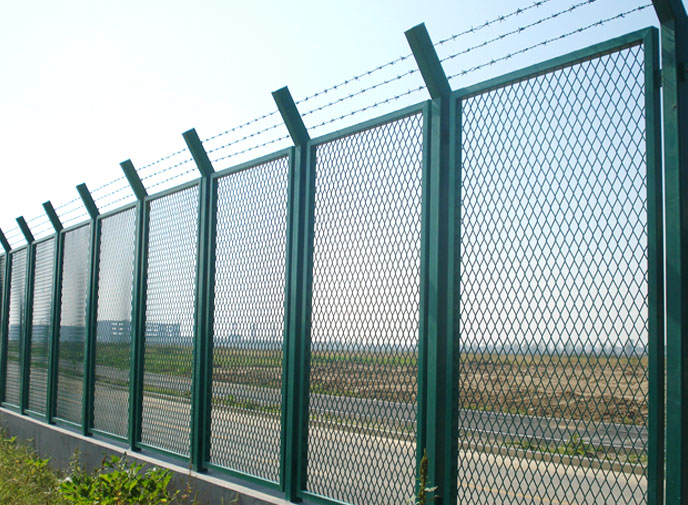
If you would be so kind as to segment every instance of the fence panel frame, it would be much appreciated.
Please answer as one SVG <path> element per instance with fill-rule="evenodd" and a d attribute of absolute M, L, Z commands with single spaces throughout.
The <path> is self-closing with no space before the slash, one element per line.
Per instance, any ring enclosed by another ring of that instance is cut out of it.
<path fill-rule="evenodd" d="M 83 425 L 61 418 L 57 416 L 57 396 L 59 384 L 59 358 L 60 336 L 62 309 L 62 297 L 63 277 L 65 237 L 68 233 L 77 230 L 86 226 L 90 226 L 89 235 L 89 248 L 91 248 L 94 225 L 91 219 L 86 219 L 63 229 L 59 233 L 59 246 L 55 246 L 59 249 L 59 262 L 56 262 L 56 268 L 59 268 L 59 285 L 54 279 L 55 289 L 60 292 L 54 299 L 58 304 L 55 312 L 56 322 L 56 326 L 54 330 L 54 373 L 55 375 L 52 387 L 54 388 L 54 414 L 50 414 L 53 424 L 71 430 L 76 430 L 83 434 L 84 429 Z M 86 307 L 85 313 L 84 342 L 84 372 L 86 364 L 86 345 L 88 338 L 88 321 L 89 317 L 88 302 L 90 287 L 91 271 L 89 262 Z M 85 376 L 82 382 L 82 407 L 81 422 L 83 422 L 84 406 Z M 93 251 L 89 250 L 89 256 L 92 256 Z"/>
<path fill-rule="evenodd" d="M 102 229 L 102 221 L 122 213 L 138 207 L 138 202 L 134 202 L 98 215 L 95 220 L 97 231 L 93 244 L 97 252 L 97 262 L 91 278 L 93 282 L 91 289 L 93 290 L 92 319 L 92 347 L 91 369 L 92 377 L 90 389 L 92 397 L 92 405 L 95 405 L 95 372 L 98 320 L 100 257 Z M 131 323 L 130 330 L 131 334 L 129 384 L 129 408 L 127 414 L 128 418 L 132 402 L 131 390 L 133 385 L 132 375 L 134 367 L 131 358 L 131 350 L 134 346 L 135 318 L 134 320 L 135 311 L 134 296 L 136 292 L 137 282 L 136 268 L 137 264 L 137 251 L 135 245 L 134 260 L 134 272 L 132 278 L 132 307 L 130 311 Z M 128 442 L 128 435 L 123 437 L 95 428 L 94 423 L 94 412 L 91 412 L 89 419 L 89 434 L 108 438 L 120 442 Z M 135 228 L 135 243 L 138 237 L 138 229 L 139 223 L 137 210 Z M 131 428 L 128 421 L 128 433 Z M 136 450 L 133 446 L 129 446 L 131 450 Z"/>
<path fill-rule="evenodd" d="M 24 415 L 22 411 L 23 395 L 24 352 L 25 338 L 25 327 L 26 318 L 21 318 L 21 323 L 22 327 L 19 335 L 18 350 L 19 354 L 18 361 L 18 381 L 19 402 L 16 406 L 6 402 L 9 336 L 9 325 L 11 290 L 12 282 L 11 282 L 13 258 L 16 254 L 26 251 L 26 263 L 24 275 L 24 295 L 20 303 L 26 304 L 26 293 L 29 287 L 26 283 L 29 271 L 30 256 L 31 250 L 30 244 L 26 244 L 15 248 L 8 252 L 6 262 L 8 269 L 8 275 L 5 280 L 5 284 L 7 289 L 7 294 L 5 302 L 6 306 L 6 316 L 4 320 L 5 332 L 2 344 L 2 354 L 0 357 L 0 370 L 2 385 L 0 407 L 6 408 Z"/>
<path fill-rule="evenodd" d="M 50 302 L 51 312 L 53 303 L 55 279 L 54 276 L 54 264 L 55 260 L 54 253 L 57 246 L 57 234 L 54 234 L 35 240 L 32 245 L 32 250 L 33 262 L 31 276 L 31 299 L 26 298 L 30 304 L 30 318 L 28 318 L 26 353 L 27 354 L 26 363 L 27 368 L 26 377 L 26 388 L 27 402 L 24 412 L 33 418 L 40 420 L 47 420 L 47 405 L 45 415 L 30 409 L 28 403 L 28 397 L 30 389 L 31 348 L 33 341 L 33 309 L 35 289 L 35 274 L 37 246 L 54 239 L 53 252 L 53 276 L 51 288 Z M 48 335 L 48 347 L 50 350 L 50 345 L 52 332 L 50 323 L 49 322 Z M 47 380 L 46 385 L 46 402 L 47 402 L 49 387 Z M 50 352 L 49 350 L 48 363 L 48 367 L 50 367 Z M 46 378 L 46 380 L 49 376 L 49 370 Z"/>
<path fill-rule="evenodd" d="M 304 283 L 301 294 L 295 293 L 302 298 L 300 310 L 293 317 L 300 317 L 302 336 L 305 340 L 299 372 L 303 375 L 301 393 L 305 397 L 300 405 L 303 445 L 299 471 L 303 474 L 298 475 L 300 486 L 296 497 L 323 505 L 349 505 L 344 502 L 314 493 L 306 490 L 307 464 L 307 448 L 309 417 L 310 373 L 313 266 L 316 177 L 316 158 L 315 151 L 317 146 L 357 134 L 421 113 L 424 128 L 428 119 L 426 114 L 430 106 L 429 101 L 423 101 L 387 114 L 309 140 L 306 145 L 307 151 L 304 205 L 302 218 L 305 222 L 300 232 L 301 238 L 299 246 L 306 249 L 302 251 L 303 270 L 298 273 Z M 420 264 L 421 287 L 419 311 L 423 312 L 423 267 L 424 263 L 423 230 L 425 223 L 421 214 L 421 241 Z M 420 325 L 418 331 L 418 340 L 419 354 L 417 384 L 417 402 L 420 402 L 421 386 L 420 373 L 421 367 L 420 356 L 422 345 Z M 416 432 L 417 437 L 422 436 L 419 427 L 417 425 Z M 424 208 L 424 197 L 421 197 L 421 213 Z M 424 141 L 423 152 L 424 162 L 426 146 Z M 423 175 L 425 175 L 425 162 L 423 164 Z M 295 285 L 292 289 L 298 289 Z"/>
<path fill-rule="evenodd" d="M 132 347 L 132 352 L 136 354 L 137 360 L 132 368 L 132 373 L 140 373 L 140 378 L 135 385 L 135 394 L 141 394 L 133 399 L 139 403 L 131 409 L 132 416 L 139 416 L 134 421 L 139 424 L 133 426 L 140 431 L 129 434 L 132 450 L 139 451 L 144 450 L 188 464 L 191 460 L 191 440 L 188 456 L 147 444 L 142 441 L 143 397 L 145 361 L 145 337 L 147 300 L 150 219 L 151 203 L 155 201 L 184 191 L 193 187 L 199 187 L 198 209 L 199 213 L 196 240 L 200 240 L 200 226 L 201 212 L 203 203 L 200 196 L 202 176 L 187 182 L 152 195 L 148 195 L 140 201 L 138 205 L 142 206 L 142 225 L 140 226 L 139 237 L 141 247 L 138 267 L 142 268 L 137 279 L 141 292 L 139 296 L 140 304 L 137 325 L 138 332 L 135 343 Z M 196 348 L 195 323 L 192 356 L 195 356 Z M 192 362 L 192 391 L 195 378 L 193 379 L 195 357 Z M 193 414 L 189 418 L 190 440 L 192 436 L 191 421 Z M 194 288 L 195 297 L 197 295 L 198 283 L 197 279 Z M 194 318 L 196 314 L 196 300 L 194 300 Z M 201 260 L 200 256 L 197 260 L 197 268 Z M 131 423 L 129 430 L 133 431 Z M 194 278 L 198 279 L 196 273 Z"/>
<path fill-rule="evenodd" d="M 636 46 L 642 46 L 644 57 L 643 80 L 646 135 L 647 199 L 648 265 L 648 397 L 648 446 L 648 481 L 647 505 L 662 505 L 664 501 L 664 428 L 665 412 L 664 385 L 665 359 L 664 338 L 665 332 L 664 265 L 663 186 L 662 162 L 661 115 L 659 100 L 659 81 L 658 28 L 647 27 L 569 53 L 489 80 L 454 91 L 452 95 L 457 111 L 452 121 L 456 122 L 461 115 L 461 102 L 465 99 L 592 60 Z M 463 128 L 459 128 L 458 133 L 460 138 Z"/>
<path fill-rule="evenodd" d="M 210 189 L 212 198 L 211 207 L 212 211 L 210 229 L 212 243 L 208 249 L 209 279 L 207 286 L 210 303 L 209 308 L 211 312 L 207 318 L 207 325 L 205 330 L 209 336 L 208 352 L 211 356 L 207 366 L 208 378 L 207 416 L 208 436 L 211 435 L 212 398 L 213 364 L 212 357 L 214 342 L 214 313 L 216 253 L 218 190 L 219 180 L 237 173 L 250 170 L 257 166 L 262 165 L 283 158 L 287 158 L 290 164 L 293 148 L 286 148 L 260 157 L 213 173 L 210 177 L 212 188 Z M 277 491 L 281 490 L 281 482 L 273 482 L 260 477 L 216 464 L 210 462 L 210 456 L 207 452 L 203 465 L 205 468 L 261 486 L 265 488 Z M 280 461 L 284 453 L 284 442 L 287 436 L 285 429 L 284 418 L 287 405 L 283 399 L 281 430 L 281 450 Z M 290 221 L 288 216 L 287 221 L 287 240 L 286 255 L 289 259 L 289 251 Z M 289 264 L 286 260 L 285 285 L 288 286 Z M 286 377 L 283 372 L 282 387 L 282 399 L 284 398 Z M 283 365 L 287 356 L 285 338 L 283 346 Z M 288 188 L 288 205 L 291 206 L 290 192 Z M 213 439 L 209 438 L 207 446 L 209 450 Z M 288 303 L 287 295 L 285 297 L 285 309 Z M 287 324 L 283 333 L 287 333 Z M 291 180 L 291 164 L 290 166 L 290 182 Z M 285 310 L 285 320 L 288 315 Z M 283 466 L 279 465 L 282 473 Z"/>

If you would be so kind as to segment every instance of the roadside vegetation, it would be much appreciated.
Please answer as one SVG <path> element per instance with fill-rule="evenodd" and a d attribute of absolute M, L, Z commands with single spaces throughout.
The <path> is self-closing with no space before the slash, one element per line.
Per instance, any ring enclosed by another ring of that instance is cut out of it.
<path fill-rule="evenodd" d="M 171 473 L 167 470 L 143 465 L 139 463 L 129 463 L 123 458 L 112 456 L 103 460 L 100 467 L 92 472 L 88 472 L 79 465 L 77 453 L 74 457 L 67 476 L 50 468 L 48 459 L 39 458 L 33 450 L 0 433 L 0 505 L 88 505 L 92 504 L 109 505 L 156 505 L 160 504 L 179 505 L 196 505 L 197 501 L 189 484 L 182 490 L 174 490 L 170 488 Z M 229 500 L 227 504 L 236 503 Z"/>

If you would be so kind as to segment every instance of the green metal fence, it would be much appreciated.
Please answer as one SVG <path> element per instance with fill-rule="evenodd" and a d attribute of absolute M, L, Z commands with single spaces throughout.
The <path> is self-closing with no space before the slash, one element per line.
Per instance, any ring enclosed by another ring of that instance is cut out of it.
<path fill-rule="evenodd" d="M 216 173 L 194 129 L 183 134 L 201 179 L 149 196 L 131 161 L 121 164 L 139 202 L 101 216 L 85 185 L 79 190 L 92 220 L 64 231 L 51 205 L 46 205 L 56 236 L 0 255 L 1 405 L 139 450 L 157 452 L 189 462 L 195 470 L 227 473 L 293 501 L 362 504 L 405 503 L 417 490 L 422 458 L 427 457 L 428 496 L 438 503 L 661 503 L 664 478 L 664 348 L 662 187 L 657 29 L 646 29 L 470 88 L 452 91 L 423 26 L 406 33 L 432 100 L 333 134 L 311 139 L 286 88 L 273 94 L 295 147 Z"/>

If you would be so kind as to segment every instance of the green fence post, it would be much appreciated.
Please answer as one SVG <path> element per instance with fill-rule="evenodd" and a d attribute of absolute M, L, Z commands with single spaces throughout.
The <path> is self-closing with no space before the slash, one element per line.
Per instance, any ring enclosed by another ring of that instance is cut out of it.
<path fill-rule="evenodd" d="M 659 505 L 663 504 L 664 482 L 664 352 L 664 283 L 663 260 L 664 243 L 663 228 L 663 201 L 661 147 L 661 115 L 659 89 L 658 31 L 652 28 L 646 34 L 643 45 L 645 58 L 645 94 L 647 161 L 648 265 L 648 413 L 648 505 Z"/>
<path fill-rule="evenodd" d="M 29 392 L 30 368 L 31 337 L 32 315 L 33 284 L 35 265 L 35 248 L 34 243 L 35 239 L 30 229 L 23 216 L 19 216 L 16 221 L 27 243 L 27 263 L 25 277 L 25 298 L 24 302 L 25 306 L 23 326 L 23 330 L 20 339 L 20 413 L 24 415 L 28 404 Z"/>
<path fill-rule="evenodd" d="M 429 482 L 438 489 L 429 494 L 429 500 L 444 505 L 455 505 L 457 485 L 458 389 L 458 293 L 457 230 L 458 169 L 455 163 L 458 150 L 455 146 L 457 115 L 455 106 L 452 102 L 450 86 L 425 26 L 421 24 L 407 31 L 406 36 L 431 98 L 424 136 L 425 145 L 423 179 L 423 267 L 421 288 L 424 305 L 421 309 L 420 335 L 423 351 L 419 365 L 419 385 L 424 389 L 419 392 L 418 411 L 419 427 L 417 449 L 417 461 L 427 449 Z"/>
<path fill-rule="evenodd" d="M 309 145 L 310 137 L 288 88 L 284 87 L 272 93 L 274 99 L 295 146 L 291 151 L 290 160 L 287 244 L 286 248 L 287 254 L 285 282 L 285 338 L 283 364 L 282 417 L 280 475 L 281 487 L 288 501 L 300 501 L 300 493 L 306 486 L 310 352 L 310 325 L 313 236 L 313 203 L 314 173 Z"/>
<path fill-rule="evenodd" d="M 63 243 L 63 226 L 51 202 L 47 201 L 42 205 L 55 231 L 55 243 L 53 273 L 53 287 L 50 313 L 49 336 L 48 367 L 46 405 L 46 421 L 52 424 L 55 413 L 56 403 L 59 333 L 61 302 L 61 298 Z"/>
<path fill-rule="evenodd" d="M 91 220 L 90 255 L 89 285 L 86 306 L 86 335 L 84 351 L 84 377 L 82 407 L 82 433 L 87 436 L 92 435 L 94 393 L 95 371 L 95 338 L 97 319 L 97 292 L 99 261 L 99 242 L 100 232 L 99 211 L 86 185 L 82 183 L 76 187 Z"/>
<path fill-rule="evenodd" d="M 2 304 L 0 307 L 0 397 L 0 403 L 5 402 L 6 367 L 8 322 L 9 306 L 11 266 L 11 259 L 10 252 L 12 248 L 2 231 L 0 229 L 0 243 L 5 251 L 4 280 L 0 297 Z"/>
<path fill-rule="evenodd" d="M 141 441 L 142 418 L 145 327 L 146 290 L 147 278 L 147 251 L 148 231 L 146 205 L 147 192 L 131 160 L 119 163 L 137 199 L 137 207 L 135 249 L 134 281 L 132 301 L 130 366 L 129 385 L 128 440 L 130 449 L 136 451 L 140 450 L 137 444 Z"/>
<path fill-rule="evenodd" d="M 199 234 L 198 238 L 194 345 L 194 362 L 192 382 L 191 431 L 191 460 L 193 469 L 197 471 L 207 471 L 206 463 L 209 459 L 210 445 L 212 365 L 212 347 L 214 299 L 214 286 L 216 186 L 212 176 L 214 169 L 195 129 L 191 129 L 182 135 L 202 177 L 200 185 L 199 206 Z"/>
<path fill-rule="evenodd" d="M 661 25 L 664 148 L 665 213 L 666 233 L 666 312 L 667 350 L 666 355 L 667 401 L 666 504 L 671 505 L 688 504 L 688 311 L 685 307 L 688 303 L 688 77 L 686 73 L 688 62 L 688 19 L 681 0 L 652 0 Z"/>

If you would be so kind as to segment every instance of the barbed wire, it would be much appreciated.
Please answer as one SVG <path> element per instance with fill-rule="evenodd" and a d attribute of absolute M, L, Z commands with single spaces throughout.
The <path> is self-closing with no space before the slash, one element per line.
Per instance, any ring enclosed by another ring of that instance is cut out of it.
<path fill-rule="evenodd" d="M 645 4 L 540 42 L 449 75 L 448 79 L 452 80 L 546 45 L 575 35 L 650 8 L 653 4 Z M 442 62 L 448 61 L 475 50 L 518 34 L 580 8 L 594 3 L 599 0 L 584 0 L 532 22 L 442 58 Z M 440 40 L 433 45 L 440 46 L 455 41 L 462 36 L 474 33 L 495 24 L 537 8 L 553 0 L 538 0 L 529 5 L 499 16 Z M 413 54 L 407 54 L 394 59 L 296 101 L 297 104 L 302 104 L 353 83 L 411 58 Z M 304 112 L 301 116 L 306 117 L 391 83 L 400 81 L 406 77 L 419 72 L 416 67 L 402 73 L 363 88 Z M 312 126 L 311 129 L 317 129 L 398 100 L 404 97 L 423 90 L 426 86 L 419 86 L 326 120 Z M 284 123 L 279 122 L 220 146 L 207 150 L 208 154 L 226 149 L 231 146 L 259 136 L 277 128 Z M 207 138 L 203 142 L 208 142 L 276 115 L 279 111 L 275 110 Z M 217 158 L 212 161 L 217 162 L 243 154 L 275 143 L 287 139 L 289 135 L 285 135 Z M 139 172 L 145 171 L 189 150 L 185 147 L 139 168 Z M 193 161 L 191 157 L 163 169 L 142 177 L 142 181 L 158 176 Z M 61 213 L 63 217 L 81 211 L 81 215 L 64 220 L 64 224 L 80 219 L 86 215 L 85 209 L 78 205 Z M 45 213 L 32 218 L 26 222 L 33 224 L 40 221 L 35 229 L 51 224 Z M 151 189 L 195 171 L 195 167 L 153 184 L 148 188 Z M 131 188 L 127 185 L 96 197 L 99 202 Z M 94 189 L 92 193 L 97 193 L 125 179 L 123 175 Z M 18 227 L 12 227 L 6 235 L 9 241 L 22 236 L 21 231 Z M 55 210 L 63 210 L 81 200 L 77 197 L 56 207 Z M 102 205 L 109 207 L 132 196 L 126 195 Z"/>
<path fill-rule="evenodd" d="M 162 181 L 157 182 L 151 185 L 148 189 L 152 189 L 168 182 L 179 178 L 183 176 L 193 172 L 197 172 L 197 169 L 195 167 L 193 168 L 185 171 L 181 173 L 177 174 Z"/>
<path fill-rule="evenodd" d="M 465 30 L 452 35 L 435 43 L 434 46 L 440 46 L 453 41 L 462 36 L 474 33 L 497 23 L 502 22 L 510 18 L 524 13 L 534 8 L 540 7 L 553 0 L 540 0 L 534 2 L 530 5 L 522 8 L 518 8 L 510 13 L 504 15 L 500 15 L 477 26 Z M 304 103 L 319 96 L 326 94 L 352 82 L 356 81 L 373 74 L 381 70 L 395 65 L 412 57 L 412 52 L 389 61 L 365 72 L 361 73 L 323 90 L 315 93 L 300 100 L 296 101 L 297 105 Z"/>
<path fill-rule="evenodd" d="M 597 2 L 599 0 L 585 0 L 570 6 L 569 8 L 558 11 L 548 16 L 539 19 L 529 24 L 510 31 L 487 40 L 481 43 L 454 53 L 441 59 L 441 62 L 452 60 L 459 56 L 502 40 L 513 35 L 520 34 L 525 31 L 557 18 L 562 15 L 570 13 L 584 6 Z"/>
<path fill-rule="evenodd" d="M 433 45 L 440 46 L 450 42 L 453 42 L 460 37 L 477 32 L 494 24 L 502 22 L 548 3 L 553 0 L 538 0 L 525 7 L 515 9 L 507 14 L 497 16 L 478 25 L 467 29 L 440 40 Z M 411 53 L 401 56 L 326 88 L 296 101 L 297 106 L 304 103 L 374 74 L 386 68 L 393 66 L 406 60 L 412 57 Z M 236 131 L 262 120 L 274 116 L 279 111 L 275 110 L 271 112 L 252 119 L 229 129 L 207 138 L 203 140 L 204 143 Z M 174 155 L 168 155 L 166 159 Z M 164 160 L 162 157 L 160 161 Z"/>
<path fill-rule="evenodd" d="M 421 85 L 385 99 L 349 112 L 322 122 L 315 125 L 311 126 L 312 129 L 316 129 L 329 124 L 342 120 L 346 118 L 375 108 L 392 102 L 416 92 L 426 89 L 425 85 Z"/>
<path fill-rule="evenodd" d="M 150 179 L 156 176 L 174 169 L 193 161 L 193 158 L 189 158 L 184 160 L 164 169 L 141 178 L 142 182 L 146 180 Z"/>
<path fill-rule="evenodd" d="M 111 181 L 100 186 L 91 191 L 92 194 L 95 194 L 104 189 L 120 181 L 125 180 L 126 180 L 126 176 L 121 176 L 117 178 L 112 180 Z"/>
<path fill-rule="evenodd" d="M 230 146 L 260 135 L 284 125 L 281 121 L 280 123 L 276 123 L 270 126 L 250 134 L 218 147 L 210 149 L 206 152 L 209 154 L 221 150 L 225 149 Z"/>
<path fill-rule="evenodd" d="M 519 50 L 507 54 L 501 57 L 493 59 L 484 63 L 470 67 L 452 75 L 448 76 L 450 80 L 487 67 L 506 60 L 529 51 L 583 32 L 593 28 L 601 26 L 609 22 L 626 17 L 626 16 L 646 9 L 652 7 L 652 4 L 646 4 L 595 22 L 590 24 L 551 38 L 545 40 Z"/>
<path fill-rule="evenodd" d="M 217 158 L 213 162 L 213 163 L 249 152 L 266 146 L 289 138 L 289 135 L 284 135 L 255 146 L 250 147 L 237 152 L 232 153 L 228 155 Z"/>
<path fill-rule="evenodd" d="M 442 59 L 441 61 L 445 61 L 456 58 L 460 55 L 469 53 L 473 51 L 504 39 L 510 36 L 522 33 L 543 23 L 554 19 L 562 15 L 570 13 L 581 7 L 589 5 L 600 0 L 584 0 L 567 8 L 540 19 L 537 21 L 487 40 L 483 42 L 469 47 Z M 405 72 L 389 78 L 354 92 L 302 113 L 302 118 L 359 96 L 376 89 L 382 86 L 393 82 L 400 81 L 406 77 L 419 72 L 418 68 L 412 68 Z M 471 32 L 467 29 L 463 34 Z"/>
<path fill-rule="evenodd" d="M 433 45 L 439 46 L 452 42 L 463 36 L 477 32 L 488 27 L 541 6 L 553 0 L 538 0 L 525 7 L 515 9 L 507 14 L 497 16 L 477 26 L 473 26 L 467 29 L 440 40 Z M 409 53 L 340 82 L 297 101 L 296 104 L 302 104 L 373 74 L 381 70 L 395 65 L 412 57 L 412 53 Z M 306 111 L 302 116 L 307 116 L 362 95 L 390 83 L 399 81 L 408 76 L 419 72 L 416 67 L 401 74 L 366 87 L 325 104 Z M 588 5 L 599 0 L 586 0 L 568 8 L 541 19 L 536 22 L 467 49 L 453 55 L 449 59 L 466 53 L 538 25 L 563 14 L 571 12 L 584 5 Z M 202 141 L 205 143 L 239 130 L 277 114 L 276 110 L 255 118 L 205 139 Z M 208 153 L 219 151 L 277 128 L 282 123 L 277 123 L 217 147 L 209 149 Z M 140 168 L 139 173 L 146 170 L 186 151 L 186 149 L 182 149 L 159 159 Z M 178 163 L 148 176 L 147 178 L 176 168 L 181 165 Z M 363 110 L 367 110 L 372 107 L 364 107 Z M 354 114 L 347 114 L 343 117 L 351 116 Z"/>
<path fill-rule="evenodd" d="M 138 172 L 146 171 L 152 167 L 163 162 L 173 157 L 183 153 L 188 150 L 186 147 L 163 157 L 157 160 L 147 164 L 137 169 Z"/>
<path fill-rule="evenodd" d="M 54 208 L 56 211 L 64 208 L 74 203 L 79 201 L 80 200 L 78 197 L 69 201 Z"/>

